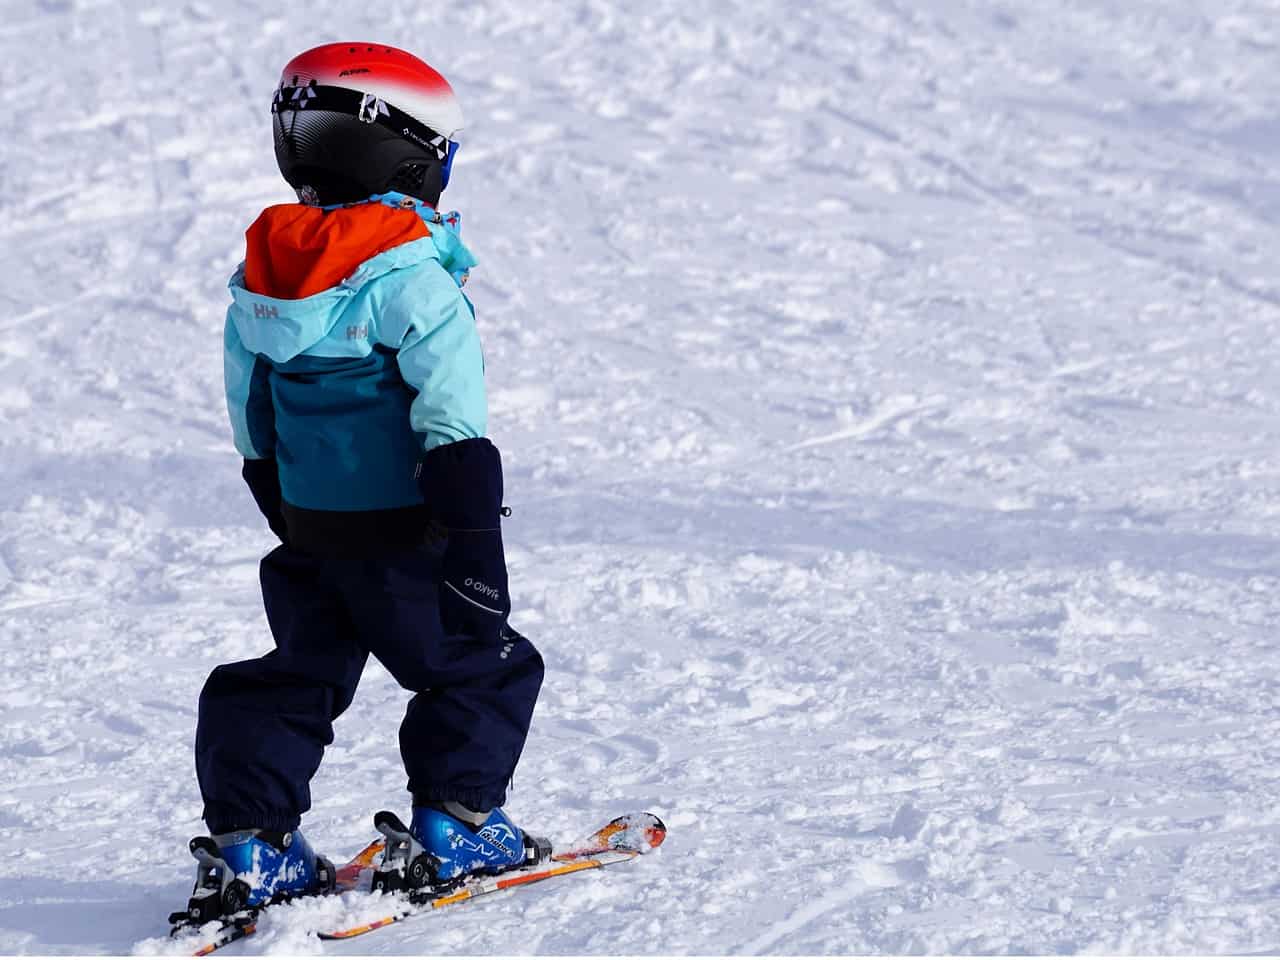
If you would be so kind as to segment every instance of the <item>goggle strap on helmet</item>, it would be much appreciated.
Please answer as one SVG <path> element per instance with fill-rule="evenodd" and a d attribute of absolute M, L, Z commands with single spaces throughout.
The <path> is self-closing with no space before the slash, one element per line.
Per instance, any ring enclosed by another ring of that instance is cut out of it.
<path fill-rule="evenodd" d="M 447 188 L 450 178 L 452 164 L 460 143 L 456 141 L 448 141 L 448 152 L 443 164 L 441 171 L 441 190 Z"/>
<path fill-rule="evenodd" d="M 313 82 L 297 86 L 282 86 L 277 88 L 272 105 L 272 114 L 291 111 L 324 110 L 347 114 L 367 123 L 380 125 L 427 151 L 431 151 L 442 164 L 451 160 L 457 144 L 376 95 L 342 87 L 320 85 Z"/>

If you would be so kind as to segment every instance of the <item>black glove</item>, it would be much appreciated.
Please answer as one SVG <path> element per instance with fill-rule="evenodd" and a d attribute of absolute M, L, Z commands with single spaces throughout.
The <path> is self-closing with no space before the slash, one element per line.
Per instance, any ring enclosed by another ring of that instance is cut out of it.
<path fill-rule="evenodd" d="M 272 459 L 245 459 L 242 471 L 242 475 L 270 528 L 282 542 L 287 542 L 287 529 L 282 512 L 282 496 L 276 460 Z"/>
<path fill-rule="evenodd" d="M 499 452 L 487 438 L 462 440 L 431 449 L 422 462 L 419 482 L 428 510 L 434 521 L 448 533 L 442 560 L 441 619 L 447 633 L 468 633 L 488 642 L 497 640 L 511 610 L 506 566 L 500 530 L 503 490 L 502 470 Z"/>

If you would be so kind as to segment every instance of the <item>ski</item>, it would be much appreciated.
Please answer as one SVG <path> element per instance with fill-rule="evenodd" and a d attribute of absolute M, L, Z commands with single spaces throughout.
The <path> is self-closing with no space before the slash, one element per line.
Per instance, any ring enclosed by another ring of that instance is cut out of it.
<path fill-rule="evenodd" d="M 474 877 L 447 891 L 427 888 L 407 894 L 399 893 L 387 897 L 391 912 L 381 918 L 349 928 L 316 933 L 320 940 L 350 939 L 412 917 L 502 891 L 628 861 L 659 847 L 666 837 L 666 827 L 658 817 L 647 813 L 634 813 L 615 818 L 591 836 L 535 864 L 513 868 L 494 875 Z M 244 910 L 218 921 L 194 922 L 184 913 L 173 913 L 171 937 L 193 941 L 193 956 L 205 956 L 256 933 L 259 918 L 275 904 L 267 904 L 260 907 Z M 383 839 L 373 841 L 335 871 L 336 885 L 332 892 L 307 896 L 329 896 L 360 891 L 368 893 L 370 877 L 384 848 Z M 293 902 L 307 897 L 293 897 Z"/>
<path fill-rule="evenodd" d="M 189 938 L 199 943 L 192 956 L 206 956 L 223 947 L 252 935 L 256 930 L 258 917 L 273 904 L 244 910 L 218 921 L 200 922 L 194 921 L 184 913 L 174 913 L 169 918 L 173 926 L 169 936 L 179 939 Z M 366 872 L 372 869 L 376 858 L 383 849 L 382 840 L 371 843 L 335 871 L 335 888 L 332 892 L 308 896 L 329 896 L 357 889 Z M 296 897 L 292 900 L 304 899 Z"/>
<path fill-rule="evenodd" d="M 586 839 L 563 852 L 551 854 L 550 861 L 513 869 L 491 876 L 473 878 L 458 888 L 444 892 L 426 889 L 408 894 L 397 894 L 391 911 L 380 918 L 348 928 L 317 933 L 320 940 L 341 940 L 350 939 L 416 916 L 463 903 L 487 895 L 632 860 L 658 847 L 666 839 L 666 827 L 658 817 L 648 813 L 635 813 L 616 818 Z"/>

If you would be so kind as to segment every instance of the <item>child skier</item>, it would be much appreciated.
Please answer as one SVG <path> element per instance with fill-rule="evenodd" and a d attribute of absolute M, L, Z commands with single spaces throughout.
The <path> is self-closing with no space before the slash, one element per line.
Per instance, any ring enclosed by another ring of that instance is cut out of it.
<path fill-rule="evenodd" d="M 507 625 L 510 603 L 500 527 L 503 485 L 499 453 L 487 438 L 482 356 L 471 303 L 460 290 L 475 259 L 459 239 L 457 215 L 436 212 L 440 194 L 447 185 L 463 119 L 449 83 L 429 65 L 403 51 L 379 44 L 335 43 L 308 50 L 286 65 L 272 108 L 277 162 L 302 203 L 268 207 L 248 229 L 246 261 L 233 277 L 225 333 L 225 386 L 234 439 L 252 495 L 282 543 L 260 563 L 264 605 L 277 648 L 261 658 L 217 666 L 201 693 L 195 755 L 209 837 L 192 842 L 199 866 L 191 916 L 201 921 L 275 899 L 332 888 L 333 870 L 297 829 L 334 720 L 349 706 L 370 653 L 413 695 L 399 732 L 412 802 L 410 826 L 382 813 L 375 823 L 390 841 L 378 875 L 384 888 L 446 882 L 475 871 L 500 870 L 524 861 L 526 839 L 500 808 L 524 744 L 543 674 L 543 661 L 531 643 Z"/>

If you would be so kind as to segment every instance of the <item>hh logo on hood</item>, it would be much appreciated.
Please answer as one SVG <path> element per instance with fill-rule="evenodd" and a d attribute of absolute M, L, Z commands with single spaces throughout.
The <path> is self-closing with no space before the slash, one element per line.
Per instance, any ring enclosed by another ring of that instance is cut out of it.
<path fill-rule="evenodd" d="M 254 304 L 254 314 L 256 319 L 265 319 L 274 318 L 278 319 L 279 315 L 277 307 L 271 305 L 259 304 Z"/>

